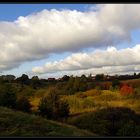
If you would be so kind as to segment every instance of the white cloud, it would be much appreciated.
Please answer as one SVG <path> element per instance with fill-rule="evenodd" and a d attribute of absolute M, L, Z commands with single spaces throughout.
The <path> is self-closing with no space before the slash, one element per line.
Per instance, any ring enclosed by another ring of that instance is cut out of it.
<path fill-rule="evenodd" d="M 35 73 L 50 73 L 62 71 L 70 71 L 81 70 L 85 71 L 87 70 L 88 72 L 91 71 L 95 73 L 102 73 L 110 72 L 108 73 L 117 72 L 121 72 L 126 71 L 124 72 L 132 71 L 136 71 L 140 70 L 140 45 L 136 45 L 135 47 L 131 48 L 127 48 L 118 50 L 114 47 L 109 47 L 105 50 L 98 50 L 88 53 L 76 53 L 62 60 L 53 62 L 47 62 L 44 66 L 40 67 L 35 67 L 31 70 Z"/>
<path fill-rule="evenodd" d="M 95 74 L 100 74 L 102 73 L 111 75 L 118 74 L 134 74 L 134 72 L 139 73 L 140 71 L 140 65 L 129 65 L 127 66 L 106 66 L 98 68 L 92 68 L 83 70 L 63 71 L 59 71 L 55 73 L 51 73 L 39 74 L 38 76 L 41 78 L 47 78 L 52 77 L 59 78 L 65 76 L 63 75 L 67 75 L 72 76 L 70 75 L 78 76 L 82 76 L 80 75 L 84 74 L 88 76 L 90 74 L 97 75 Z M 32 75 L 36 74 L 32 72 Z"/>
<path fill-rule="evenodd" d="M 44 10 L 40 12 L 29 15 L 25 17 L 21 16 L 13 22 L 9 22 L 1 21 L 0 24 L 0 59 L 0 71 L 14 68 L 18 66 L 24 62 L 37 60 L 49 57 L 53 53 L 58 53 L 72 51 L 72 52 L 80 50 L 86 47 L 95 47 L 93 48 L 104 46 L 113 45 L 119 43 L 123 41 L 130 40 L 132 31 L 140 27 L 140 16 L 139 12 L 140 6 L 139 4 L 114 4 L 106 4 L 104 5 L 97 5 L 96 10 L 92 11 L 92 10 L 84 12 L 73 10 L 57 10 L 53 9 L 49 11 L 50 10 Z M 74 69 L 79 69 L 81 62 L 86 57 L 86 54 L 82 54 L 81 58 L 74 58 L 75 60 L 74 62 L 70 62 L 67 59 L 67 67 L 62 65 L 61 64 L 61 68 L 65 67 L 69 70 L 71 69 L 70 65 L 76 68 Z M 88 68 L 90 64 L 90 60 L 85 64 L 85 68 Z M 53 72 L 53 66 L 50 66 Z M 102 66 L 103 64 L 97 60 Z M 54 62 L 53 65 L 57 65 Z M 73 57 L 78 57 L 74 55 Z M 79 63 L 76 61 L 80 61 Z M 123 63 L 127 63 L 126 61 Z M 41 69 L 38 71 L 42 71 Z"/>

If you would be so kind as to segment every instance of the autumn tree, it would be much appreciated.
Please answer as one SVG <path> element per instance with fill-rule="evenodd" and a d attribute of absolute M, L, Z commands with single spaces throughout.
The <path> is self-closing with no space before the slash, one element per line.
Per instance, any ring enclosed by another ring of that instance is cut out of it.
<path fill-rule="evenodd" d="M 121 95 L 129 95 L 133 93 L 134 93 L 134 89 L 132 87 L 125 84 L 125 85 L 122 86 L 120 90 Z"/>

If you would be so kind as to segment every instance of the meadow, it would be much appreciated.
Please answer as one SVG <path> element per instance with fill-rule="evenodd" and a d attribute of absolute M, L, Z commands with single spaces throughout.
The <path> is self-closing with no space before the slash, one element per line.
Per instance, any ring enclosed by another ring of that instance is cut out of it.
<path fill-rule="evenodd" d="M 25 137 L 29 137 L 48 136 L 87 136 L 96 136 L 95 134 L 84 130 L 79 129 L 71 125 L 66 124 L 54 121 L 48 120 L 39 116 L 29 114 L 21 112 L 21 111 L 12 110 L 4 107 L 0 107 L 0 136 L 3 137 Z"/>
<path fill-rule="evenodd" d="M 63 99 L 68 101 L 70 108 L 70 114 L 72 115 L 85 112 L 93 111 L 104 108 L 111 107 L 127 107 L 135 111 L 135 112 L 140 113 L 140 105 L 139 98 L 140 100 L 140 95 L 133 95 L 123 96 L 121 95 L 119 90 L 113 90 L 115 91 L 107 90 L 101 90 L 94 89 L 83 92 L 78 92 L 73 95 L 63 95 L 62 97 Z M 32 109 L 35 110 L 36 110 L 39 103 L 41 97 L 37 96 L 35 96 L 30 98 L 30 101 L 32 105 Z M 46 95 L 47 93 L 48 92 L 44 90 L 44 94 L 43 93 L 43 89 L 41 93 L 43 95 Z M 37 95 L 41 92 L 39 91 L 38 91 Z"/>

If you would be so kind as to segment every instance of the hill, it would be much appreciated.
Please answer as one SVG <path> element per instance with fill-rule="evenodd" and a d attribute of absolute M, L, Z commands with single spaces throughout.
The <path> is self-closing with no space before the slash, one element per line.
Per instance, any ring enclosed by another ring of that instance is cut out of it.
<path fill-rule="evenodd" d="M 89 131 L 97 134 L 100 136 L 140 136 L 140 115 L 136 113 L 132 110 L 128 108 L 124 107 L 108 107 L 108 108 L 96 110 L 96 111 L 81 114 L 72 117 L 67 120 L 67 123 L 74 125 L 80 128 L 85 129 Z"/>
<path fill-rule="evenodd" d="M 21 136 L 32 137 L 41 136 L 39 137 L 46 136 L 93 136 L 94 134 L 84 130 L 77 129 L 76 127 L 69 125 L 48 120 L 43 118 L 39 116 L 27 114 L 22 112 L 12 110 L 7 108 L 1 107 L 0 108 L 0 136 Z"/>

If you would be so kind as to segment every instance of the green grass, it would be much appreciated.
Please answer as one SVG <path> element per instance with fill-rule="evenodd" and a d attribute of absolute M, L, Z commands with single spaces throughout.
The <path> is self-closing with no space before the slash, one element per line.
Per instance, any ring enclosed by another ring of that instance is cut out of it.
<path fill-rule="evenodd" d="M 89 132 L 84 130 L 81 130 L 73 126 L 60 123 L 53 121 L 48 120 L 43 118 L 39 116 L 32 115 L 17 111 L 14 111 L 10 109 L 2 107 L 0 107 L 0 136 L 24 136 L 22 137 L 27 136 L 31 137 L 38 136 L 75 136 L 95 136 L 95 134 Z"/>

